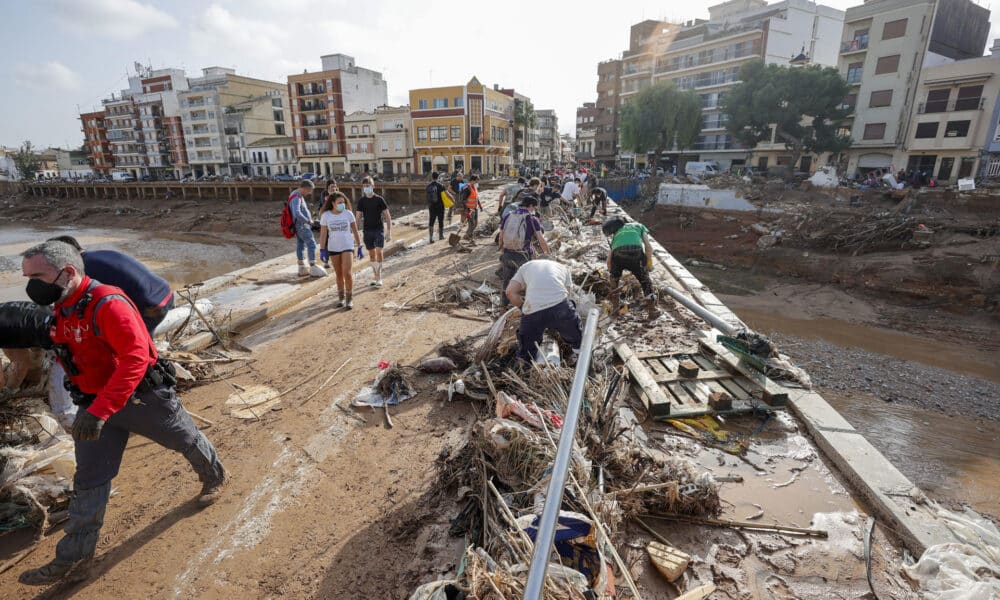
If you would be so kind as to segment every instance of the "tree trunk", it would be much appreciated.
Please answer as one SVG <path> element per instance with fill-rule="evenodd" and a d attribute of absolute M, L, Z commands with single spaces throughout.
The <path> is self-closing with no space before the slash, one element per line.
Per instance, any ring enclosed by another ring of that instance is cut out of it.
<path fill-rule="evenodd" d="M 776 129 L 776 135 L 782 139 L 785 143 L 786 147 L 790 147 L 793 153 L 793 159 L 784 179 L 787 181 L 791 180 L 796 166 L 802 153 L 803 146 L 802 141 L 786 133 L 779 129 Z"/>

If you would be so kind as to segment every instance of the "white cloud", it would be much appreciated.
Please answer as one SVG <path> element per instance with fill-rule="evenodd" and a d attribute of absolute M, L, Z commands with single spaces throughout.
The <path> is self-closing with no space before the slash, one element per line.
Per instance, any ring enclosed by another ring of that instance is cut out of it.
<path fill-rule="evenodd" d="M 178 27 L 178 21 L 172 16 L 147 3 L 142 3 L 136 0 L 48 0 L 58 25 L 82 35 L 103 37 L 122 40 L 135 38 L 148 32 L 160 29 L 169 29 Z"/>
<path fill-rule="evenodd" d="M 19 63 L 14 68 L 14 78 L 17 86 L 35 91 L 43 90 L 58 91 L 74 91 L 79 89 L 81 85 L 81 79 L 77 73 L 56 60 L 39 64 Z"/>

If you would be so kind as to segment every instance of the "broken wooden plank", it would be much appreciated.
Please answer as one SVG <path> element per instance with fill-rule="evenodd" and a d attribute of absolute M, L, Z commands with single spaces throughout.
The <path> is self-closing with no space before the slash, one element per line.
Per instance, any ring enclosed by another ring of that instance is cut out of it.
<path fill-rule="evenodd" d="M 745 376 L 755 382 L 762 388 L 765 401 L 768 405 L 777 407 L 786 405 L 788 400 L 788 391 L 782 386 L 772 381 L 761 373 L 744 364 L 735 354 L 714 341 L 716 331 L 714 330 L 703 335 L 699 341 L 702 346 L 713 352 L 722 360 L 736 369 Z"/>
<path fill-rule="evenodd" d="M 615 350 L 624 363 L 629 372 L 632 379 L 642 390 L 645 396 L 644 402 L 649 413 L 653 418 L 670 415 L 671 404 L 661 388 L 653 379 L 649 371 L 626 343 L 623 342 L 615 345 Z"/>
<path fill-rule="evenodd" d="M 702 381 L 722 379 L 727 379 L 733 377 L 730 373 L 718 370 L 709 371 L 701 370 L 695 377 L 691 378 L 683 377 L 677 372 L 671 372 L 664 374 L 658 374 L 654 375 L 654 379 L 660 383 L 664 383 L 682 380 L 693 380 Z"/>

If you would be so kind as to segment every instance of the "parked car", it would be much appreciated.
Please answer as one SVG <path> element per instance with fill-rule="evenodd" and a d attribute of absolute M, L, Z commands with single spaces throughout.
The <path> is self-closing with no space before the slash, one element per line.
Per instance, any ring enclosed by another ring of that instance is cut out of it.
<path fill-rule="evenodd" d="M 146 174 L 141 177 L 141 181 L 146 182 L 152 182 L 157 181 L 156 177 L 150 174 Z"/>
<path fill-rule="evenodd" d="M 316 178 L 316 174 L 311 172 L 309 172 L 301 174 L 299 178 L 305 180 L 311 180 L 315 178 Z"/>
<path fill-rule="evenodd" d="M 290 182 L 297 181 L 295 177 L 291 175 L 283 173 L 278 173 L 273 176 L 273 181 L 284 182 Z"/>
<path fill-rule="evenodd" d="M 685 174 L 702 177 L 718 175 L 720 171 L 717 163 L 713 162 L 704 162 L 692 161 L 685 164 Z"/>

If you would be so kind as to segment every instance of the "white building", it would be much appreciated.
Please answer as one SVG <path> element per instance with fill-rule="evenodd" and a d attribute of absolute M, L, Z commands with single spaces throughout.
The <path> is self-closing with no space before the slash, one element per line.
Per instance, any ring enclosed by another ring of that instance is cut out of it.
<path fill-rule="evenodd" d="M 375 162 L 376 119 L 374 112 L 368 112 L 359 110 L 344 116 L 344 126 L 347 145 L 347 156 L 350 172 L 357 176 L 378 172 Z"/>
<path fill-rule="evenodd" d="M 376 126 L 375 133 L 375 160 L 379 173 L 384 177 L 390 177 L 414 173 L 413 158 L 413 150 L 411 138 L 412 121 L 409 106 L 396 107 L 386 106 L 380 106 L 375 109 Z"/>
<path fill-rule="evenodd" d="M 269 177 L 279 174 L 295 176 L 299 174 L 294 140 L 286 136 L 273 136 L 259 139 L 248 144 L 245 150 L 244 162 L 251 166 L 249 175 Z"/>

